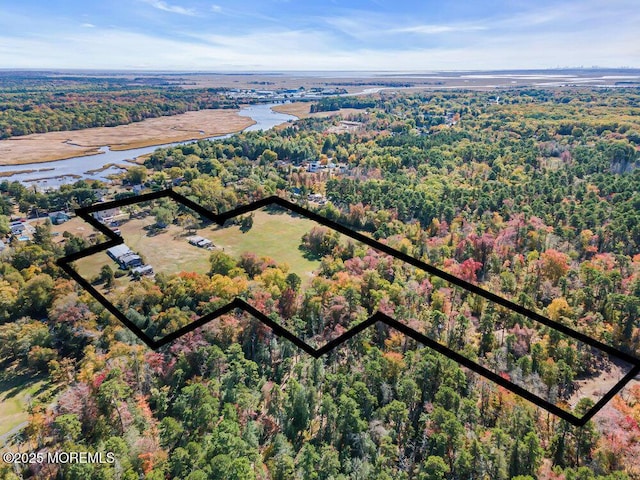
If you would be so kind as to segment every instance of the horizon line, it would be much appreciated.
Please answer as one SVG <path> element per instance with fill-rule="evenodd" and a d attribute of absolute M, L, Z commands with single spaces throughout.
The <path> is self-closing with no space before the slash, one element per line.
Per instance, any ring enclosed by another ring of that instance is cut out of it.
<path fill-rule="evenodd" d="M 598 71 L 613 70 L 640 71 L 640 66 L 593 66 L 589 67 L 575 66 L 563 66 L 561 67 L 547 67 L 539 68 L 531 67 L 476 69 L 435 69 L 431 70 L 381 69 L 377 70 L 367 69 L 357 69 L 353 70 L 339 69 L 314 70 L 310 69 L 286 69 L 282 70 L 268 69 L 231 69 L 227 70 L 179 69 L 148 68 L 142 67 L 100 68 L 58 67 L 0 67 L 0 71 L 9 72 L 104 72 L 117 73 L 121 72 L 148 73 L 172 73 L 235 74 L 250 74 L 257 73 L 270 75 L 293 73 L 368 73 L 419 74 L 428 75 L 432 74 L 445 73 L 486 72 L 492 73 L 511 72 L 535 72 L 558 71 Z"/>

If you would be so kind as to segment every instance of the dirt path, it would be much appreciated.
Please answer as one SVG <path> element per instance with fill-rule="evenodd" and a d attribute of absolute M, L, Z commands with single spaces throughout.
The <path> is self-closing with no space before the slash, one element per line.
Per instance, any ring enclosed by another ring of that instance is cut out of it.
<path fill-rule="evenodd" d="M 568 404 L 574 409 L 580 399 L 586 397 L 591 399 L 596 402 L 617 383 L 622 379 L 626 372 L 619 365 L 612 363 L 608 371 L 602 371 L 598 376 L 583 380 L 576 381 L 577 389 L 568 400 Z"/>

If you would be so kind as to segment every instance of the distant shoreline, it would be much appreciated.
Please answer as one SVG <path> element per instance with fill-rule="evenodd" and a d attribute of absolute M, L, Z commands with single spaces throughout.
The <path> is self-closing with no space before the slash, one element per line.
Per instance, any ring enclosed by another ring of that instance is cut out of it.
<path fill-rule="evenodd" d="M 43 168 L 39 169 L 35 169 L 19 170 L 0 172 L 0 177 L 10 177 L 14 175 L 21 174 L 28 174 L 38 172 L 51 171 L 56 170 L 53 168 Z"/>
<path fill-rule="evenodd" d="M 183 114 L 149 119 L 139 122 L 113 127 L 96 127 L 71 131 L 51 132 L 15 137 L 0 141 L 0 166 L 4 166 L 45 163 L 85 156 L 102 154 L 98 149 L 107 145 L 113 152 L 200 139 L 239 132 L 256 123 L 253 119 L 238 114 L 239 110 L 217 109 L 187 112 Z"/>
<path fill-rule="evenodd" d="M 152 83 L 158 81 L 158 77 L 174 88 L 192 89 L 219 88 L 231 91 L 239 89 L 298 92 L 302 90 L 340 88 L 348 91 L 348 95 L 366 95 L 382 91 L 399 90 L 410 93 L 422 91 L 482 90 L 493 89 L 497 90 L 522 88 L 557 89 L 638 88 L 640 80 L 640 68 L 553 68 L 549 69 L 511 69 L 440 71 L 313 71 L 291 72 L 262 71 L 250 72 L 221 72 L 217 73 L 172 71 L 83 70 L 65 69 L 44 71 L 37 69 L 2 69 L 3 75 L 11 76 L 11 72 L 32 72 L 32 77 L 44 79 L 56 78 L 69 72 L 88 77 L 136 77 L 143 85 L 146 80 Z M 153 118 L 115 127 L 95 127 L 81 130 L 35 134 L 0 140 L 0 166 L 36 164 L 100 154 L 99 147 L 108 146 L 113 152 L 236 133 L 255 123 L 250 118 L 238 116 L 238 110 L 219 109 L 194 111 L 170 116 Z M 322 115 L 311 114 L 296 102 L 273 107 L 275 111 L 301 117 Z"/>

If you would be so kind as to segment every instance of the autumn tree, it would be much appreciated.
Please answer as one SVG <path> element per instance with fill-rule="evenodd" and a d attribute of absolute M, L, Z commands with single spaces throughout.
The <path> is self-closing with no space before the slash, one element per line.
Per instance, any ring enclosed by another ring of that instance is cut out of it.
<path fill-rule="evenodd" d="M 209 274 L 211 276 L 215 274 L 218 274 L 226 276 L 229 275 L 232 270 L 237 267 L 237 263 L 234 258 L 226 254 L 220 250 L 214 250 L 209 258 L 210 267 Z"/>
<path fill-rule="evenodd" d="M 302 248 L 306 250 L 311 255 L 317 257 L 321 257 L 332 252 L 335 247 L 340 243 L 340 236 L 338 232 L 327 229 L 329 228 L 317 226 L 319 227 L 314 227 L 302 237 Z"/>
<path fill-rule="evenodd" d="M 565 276 L 569 270 L 568 255 L 553 249 L 549 249 L 540 255 L 541 271 L 542 275 L 552 281 L 555 286 L 558 283 L 559 279 Z"/>
<path fill-rule="evenodd" d="M 147 177 L 147 169 L 142 166 L 135 166 L 128 168 L 125 176 L 125 180 L 131 185 L 135 185 L 144 183 Z"/>

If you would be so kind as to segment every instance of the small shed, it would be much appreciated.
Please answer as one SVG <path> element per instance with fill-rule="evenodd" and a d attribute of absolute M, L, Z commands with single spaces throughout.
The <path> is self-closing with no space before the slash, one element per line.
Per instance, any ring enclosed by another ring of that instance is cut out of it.
<path fill-rule="evenodd" d="M 204 238 L 199 242 L 197 244 L 198 246 L 204 248 L 209 247 L 213 245 L 213 243 L 211 240 Z"/>
<path fill-rule="evenodd" d="M 131 270 L 131 273 L 135 275 L 136 274 L 143 276 L 141 275 L 152 275 L 154 274 L 153 267 L 150 265 L 141 265 L 143 266 L 136 267 Z"/>
<path fill-rule="evenodd" d="M 204 237 L 198 236 L 191 236 L 193 237 L 188 237 L 187 239 L 189 243 L 195 246 L 198 246 L 199 242 L 205 240 Z"/>
<path fill-rule="evenodd" d="M 186 239 L 188 240 L 190 244 L 203 248 L 205 248 L 213 246 L 213 242 L 210 240 L 200 236 L 193 236 Z"/>

